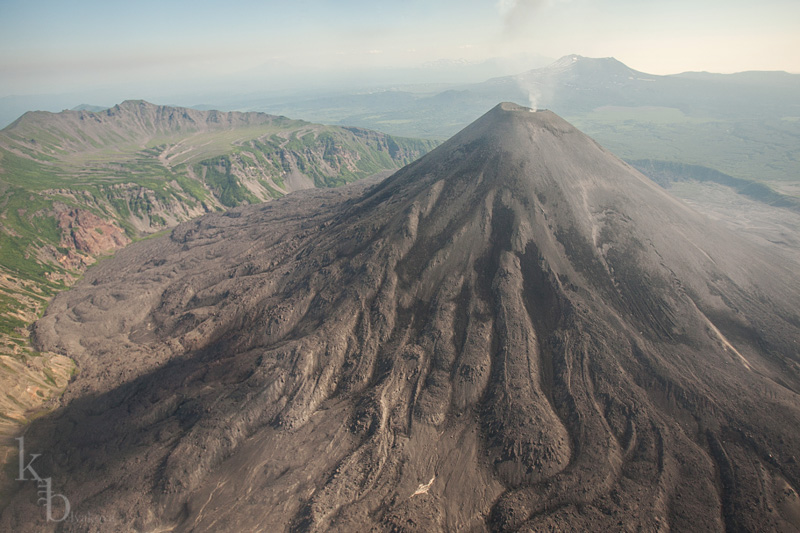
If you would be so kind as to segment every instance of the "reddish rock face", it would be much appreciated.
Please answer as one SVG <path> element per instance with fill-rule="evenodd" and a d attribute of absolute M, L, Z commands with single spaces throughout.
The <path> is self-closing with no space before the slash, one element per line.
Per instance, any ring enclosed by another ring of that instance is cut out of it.
<path fill-rule="evenodd" d="M 62 247 L 74 249 L 78 252 L 92 256 L 104 255 L 122 248 L 131 242 L 122 229 L 112 222 L 107 222 L 91 212 L 80 209 L 66 209 L 57 211 L 56 215 L 58 226 L 62 233 L 61 242 Z"/>

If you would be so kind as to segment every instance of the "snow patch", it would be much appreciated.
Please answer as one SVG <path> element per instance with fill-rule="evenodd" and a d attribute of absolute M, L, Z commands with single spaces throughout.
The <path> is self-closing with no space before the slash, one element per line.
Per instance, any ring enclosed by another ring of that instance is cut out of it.
<path fill-rule="evenodd" d="M 427 494 L 435 479 L 437 475 L 434 475 L 427 484 L 420 484 L 414 493 L 409 497 L 414 497 L 414 496 L 423 494 Z"/>

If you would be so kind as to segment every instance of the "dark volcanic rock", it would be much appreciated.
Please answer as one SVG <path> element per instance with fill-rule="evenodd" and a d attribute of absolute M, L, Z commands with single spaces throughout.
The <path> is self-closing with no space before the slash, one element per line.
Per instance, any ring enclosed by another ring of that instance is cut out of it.
<path fill-rule="evenodd" d="M 682 204 L 555 115 L 503 103 L 439 148 L 380 183 L 330 191 L 304 191 L 264 206 L 241 208 L 181 225 L 167 238 L 135 244 L 89 272 L 81 284 L 56 298 L 34 331 L 40 347 L 74 356 L 81 370 L 57 411 L 31 426 L 25 448 L 42 456 L 36 466 L 71 503 L 75 515 L 99 519 L 60 523 L 64 530 L 281 531 L 432 530 L 793 530 L 800 527 L 800 352 L 800 282 L 795 266 L 718 227 Z M 2 514 L 2 528 L 22 531 L 47 529 L 33 486 L 23 485 Z"/>

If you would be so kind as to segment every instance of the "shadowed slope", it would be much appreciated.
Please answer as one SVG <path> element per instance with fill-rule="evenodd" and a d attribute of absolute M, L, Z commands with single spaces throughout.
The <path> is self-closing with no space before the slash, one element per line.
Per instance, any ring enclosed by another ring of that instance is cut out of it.
<path fill-rule="evenodd" d="M 81 285 L 57 298 L 35 330 L 41 346 L 76 357 L 82 371 L 65 396 L 65 408 L 30 428 L 28 449 L 49 452 L 48 467 L 77 512 L 105 516 L 116 529 L 232 530 L 503 529 L 674 528 L 678 530 L 771 529 L 800 527 L 798 444 L 800 440 L 799 286 L 793 267 L 709 223 L 555 115 L 503 103 L 439 148 L 377 185 L 323 192 L 307 191 L 264 206 L 245 208 L 183 224 L 168 238 L 137 244 L 89 272 Z M 22 528 L 37 511 L 32 487 L 26 487 L 3 513 L 3 524 Z"/>

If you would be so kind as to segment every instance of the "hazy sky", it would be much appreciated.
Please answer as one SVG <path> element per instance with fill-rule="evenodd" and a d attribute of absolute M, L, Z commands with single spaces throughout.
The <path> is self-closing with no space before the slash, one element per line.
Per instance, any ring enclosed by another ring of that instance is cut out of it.
<path fill-rule="evenodd" d="M 554 58 L 573 53 L 594 57 L 613 56 L 636 69 L 658 74 L 695 70 L 730 72 L 755 69 L 800 72 L 800 1 L 796 0 L 474 0 L 412 0 L 385 2 L 380 0 L 164 1 L 0 0 L 0 94 L 55 93 L 131 83 L 158 86 L 189 79 L 221 81 L 245 71 L 336 69 L 415 66 L 436 59 L 462 59 L 474 61 L 523 53 Z"/>

